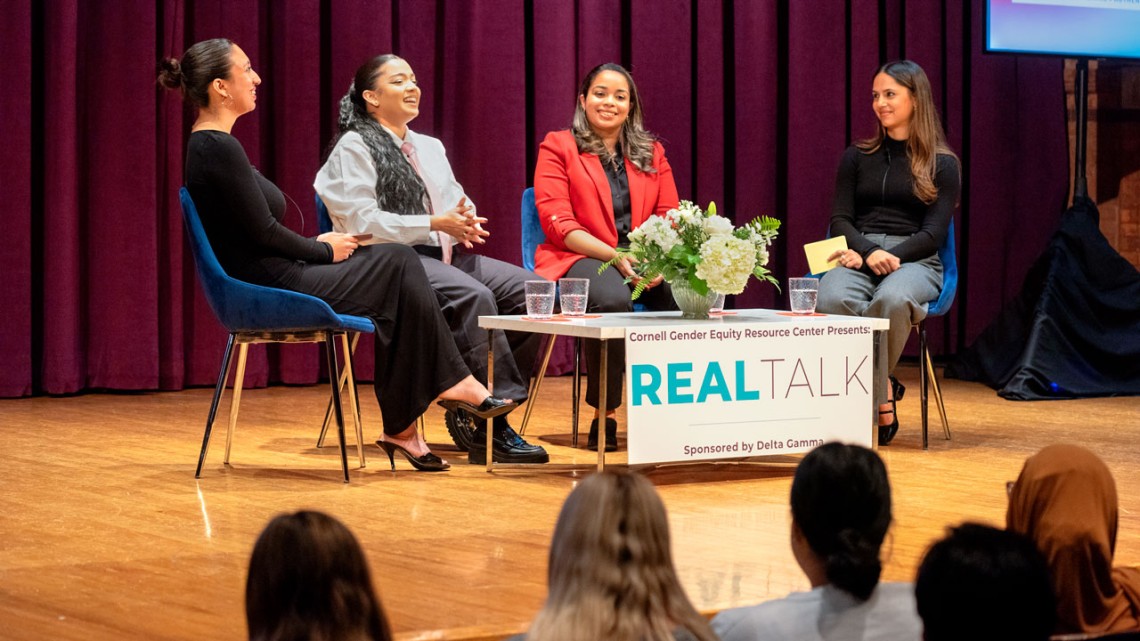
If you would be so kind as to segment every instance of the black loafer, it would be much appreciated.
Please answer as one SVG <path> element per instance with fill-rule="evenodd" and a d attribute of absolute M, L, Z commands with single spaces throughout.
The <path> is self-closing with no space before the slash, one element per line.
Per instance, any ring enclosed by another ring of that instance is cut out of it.
<path fill-rule="evenodd" d="M 618 450 L 617 441 L 617 423 L 615 419 L 606 417 L 606 444 L 605 451 L 609 452 Z M 587 449 L 597 451 L 598 430 L 597 419 L 592 419 L 587 445 Z"/>
<path fill-rule="evenodd" d="M 497 419 L 493 428 L 492 437 L 493 461 L 497 463 L 511 463 L 540 464 L 549 462 L 549 454 L 540 446 L 529 444 L 502 419 Z M 479 427 L 474 430 L 471 444 L 468 453 L 468 460 L 470 464 L 486 465 L 486 427 Z"/>

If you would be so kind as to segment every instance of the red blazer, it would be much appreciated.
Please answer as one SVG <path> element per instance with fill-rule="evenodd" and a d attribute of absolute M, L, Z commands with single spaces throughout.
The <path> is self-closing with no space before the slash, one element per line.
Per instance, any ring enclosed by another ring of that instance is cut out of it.
<path fill-rule="evenodd" d="M 600 160 L 595 154 L 579 152 L 573 135 L 568 129 L 549 133 L 540 146 L 534 180 L 535 197 L 540 221 L 547 242 L 538 246 L 535 257 L 536 273 L 545 278 L 552 280 L 562 277 L 574 263 L 586 256 L 568 250 L 564 240 L 571 231 L 584 230 L 600 240 L 616 247 L 618 238 L 615 224 L 611 190 Z M 631 229 L 635 229 L 651 215 L 662 215 L 678 205 L 678 194 L 669 164 L 660 143 L 654 143 L 653 166 L 657 173 L 645 173 L 637 169 L 629 160 L 625 159 L 631 205 Z"/>

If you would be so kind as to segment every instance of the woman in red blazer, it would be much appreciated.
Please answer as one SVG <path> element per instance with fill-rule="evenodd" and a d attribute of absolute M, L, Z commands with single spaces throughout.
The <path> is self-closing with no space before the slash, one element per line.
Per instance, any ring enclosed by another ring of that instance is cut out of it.
<path fill-rule="evenodd" d="M 661 144 L 643 126 L 643 115 L 637 90 L 630 73 L 618 64 L 606 63 L 591 70 L 580 86 L 571 129 L 549 133 L 540 147 L 534 182 L 537 209 L 547 242 L 536 248 L 536 272 L 545 278 L 589 278 L 590 284 L 588 312 L 632 312 L 631 287 L 623 279 L 635 276 L 627 260 L 599 274 L 598 267 L 615 256 L 615 248 L 628 246 L 628 234 L 652 215 L 661 215 L 678 205 L 678 193 Z M 619 341 L 609 341 L 606 422 L 606 449 L 616 449 L 616 408 L 620 405 L 624 381 L 624 345 Z M 657 278 L 639 300 L 652 309 L 675 309 L 668 287 Z M 586 356 L 590 373 L 599 372 L 600 346 L 597 341 L 587 341 Z M 591 373 L 587 383 L 587 403 L 598 408 L 598 378 Z M 596 450 L 598 415 L 596 408 L 587 446 Z"/>

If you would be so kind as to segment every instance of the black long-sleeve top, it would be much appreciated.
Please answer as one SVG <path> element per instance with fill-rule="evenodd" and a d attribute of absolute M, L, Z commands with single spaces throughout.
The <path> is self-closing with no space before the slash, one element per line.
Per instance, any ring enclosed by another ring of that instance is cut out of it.
<path fill-rule="evenodd" d="M 237 139 L 221 131 L 203 130 L 191 134 L 188 143 L 184 179 L 201 217 L 204 229 L 219 261 L 228 274 L 239 279 L 261 284 L 270 284 L 288 280 L 290 272 L 299 268 L 298 261 L 313 263 L 332 263 L 333 254 L 329 244 L 299 235 L 282 224 L 286 207 L 284 195 L 275 185 L 254 169 Z"/>
<path fill-rule="evenodd" d="M 857 251 L 865 258 L 880 247 L 863 236 L 864 233 L 909 236 L 907 240 L 889 249 L 902 263 L 922 260 L 936 253 L 943 242 L 960 194 L 961 180 L 958 160 L 949 154 L 937 155 L 934 183 L 938 193 L 935 201 L 929 204 L 922 202 L 913 192 L 913 183 L 906 140 L 897 141 L 885 136 L 883 145 L 868 155 L 853 145 L 844 152 L 839 166 L 832 212 L 830 231 L 832 237 L 842 235 L 846 237 L 848 247 Z"/>

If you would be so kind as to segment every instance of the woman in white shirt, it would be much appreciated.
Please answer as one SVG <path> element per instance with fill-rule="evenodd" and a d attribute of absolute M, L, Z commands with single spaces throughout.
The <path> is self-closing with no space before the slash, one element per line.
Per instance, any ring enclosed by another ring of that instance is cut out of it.
<path fill-rule="evenodd" d="M 532 273 L 517 266 L 460 249 L 484 243 L 489 233 L 453 173 L 440 140 L 412 131 L 407 125 L 418 115 L 421 92 L 409 63 L 391 53 L 372 58 L 358 69 L 351 87 L 340 103 L 340 133 L 313 185 L 326 206 L 337 232 L 373 235 L 367 243 L 398 243 L 412 246 L 418 254 L 466 364 L 478 380 L 487 384 L 488 332 L 478 327 L 479 315 L 525 314 L 525 281 L 539 279 Z M 494 332 L 495 394 L 521 403 L 527 398 L 529 378 L 537 348 L 538 334 Z M 511 428 L 505 416 L 494 419 L 494 460 L 503 462 L 546 463 L 549 457 L 543 448 L 528 444 Z M 448 412 L 448 427 L 459 448 L 469 451 L 469 461 L 480 465 L 486 461 L 484 424 L 470 431 L 474 418 L 465 412 Z"/>
<path fill-rule="evenodd" d="M 794 557 L 809 580 L 813 590 L 752 606 L 722 611 L 713 621 L 713 628 L 723 641 L 742 641 L 752 639 L 803 641 L 920 641 L 922 630 L 911 583 L 879 583 L 882 566 L 879 553 L 892 519 L 890 487 L 884 464 L 875 452 L 859 446 L 828 442 L 806 455 L 797 468 L 791 490 L 792 527 L 791 544 Z"/>

